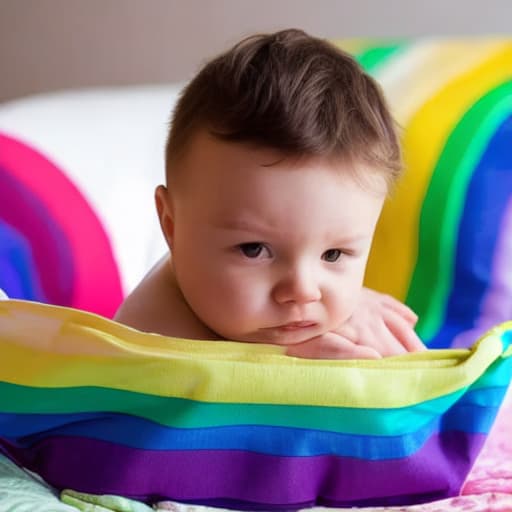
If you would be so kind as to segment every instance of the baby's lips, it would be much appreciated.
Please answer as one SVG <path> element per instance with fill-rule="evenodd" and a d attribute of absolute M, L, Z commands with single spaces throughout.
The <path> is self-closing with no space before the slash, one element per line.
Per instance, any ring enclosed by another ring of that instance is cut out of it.
<path fill-rule="evenodd" d="M 303 329 L 316 326 L 317 324 L 316 322 L 310 321 L 299 321 L 297 322 L 292 322 L 279 326 L 275 327 L 278 329 L 288 331 Z"/>

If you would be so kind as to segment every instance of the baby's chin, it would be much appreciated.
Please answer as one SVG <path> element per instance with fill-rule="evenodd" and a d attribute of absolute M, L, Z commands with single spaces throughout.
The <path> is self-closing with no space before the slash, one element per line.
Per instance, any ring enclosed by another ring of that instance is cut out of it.
<path fill-rule="evenodd" d="M 318 324 L 310 326 L 291 329 L 275 328 L 264 328 L 248 333 L 231 333 L 224 338 L 244 342 L 270 344 L 284 346 L 290 346 L 302 343 L 325 333 L 325 329 L 322 329 Z"/>

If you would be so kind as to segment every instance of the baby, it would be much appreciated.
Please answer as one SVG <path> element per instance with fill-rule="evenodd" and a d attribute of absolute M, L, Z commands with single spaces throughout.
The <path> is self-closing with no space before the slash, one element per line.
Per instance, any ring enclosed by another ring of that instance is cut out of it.
<path fill-rule="evenodd" d="M 206 65 L 184 90 L 176 106 L 166 148 L 166 185 L 156 188 L 156 203 L 160 224 L 170 251 L 150 272 L 124 302 L 114 319 L 140 330 L 193 339 L 222 339 L 283 345 L 290 356 L 314 358 L 377 358 L 425 348 L 413 330 L 417 317 L 411 310 L 391 297 L 363 288 L 363 277 L 375 227 L 388 191 L 401 172 L 400 149 L 394 125 L 378 86 L 351 57 L 330 44 L 298 30 L 285 30 L 274 34 L 249 37 Z"/>

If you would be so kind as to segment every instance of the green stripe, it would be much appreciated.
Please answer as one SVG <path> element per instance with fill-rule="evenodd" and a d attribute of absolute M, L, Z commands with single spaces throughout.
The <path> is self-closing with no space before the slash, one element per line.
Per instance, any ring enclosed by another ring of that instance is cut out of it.
<path fill-rule="evenodd" d="M 383 45 L 381 46 L 374 46 L 367 48 L 362 51 L 358 52 L 355 56 L 356 59 L 366 72 L 371 73 L 375 72 L 376 69 L 382 66 L 393 56 L 397 53 L 403 51 L 408 46 L 403 42 L 400 43 Z"/>
<path fill-rule="evenodd" d="M 265 404 L 208 403 L 173 397 L 164 397 L 107 388 L 89 387 L 57 388 L 36 388 L 0 382 L 0 411 L 5 413 L 58 414 L 95 412 L 102 411 L 135 415 L 163 425 L 180 428 L 202 428 L 238 424 L 283 426 L 364 435 L 399 435 L 415 431 L 436 416 L 443 413 L 464 394 L 467 387 L 450 394 L 409 407 L 386 409 L 367 409 Z M 510 359 L 496 361 L 471 387 L 472 390 L 507 386 L 510 380 Z"/>
<path fill-rule="evenodd" d="M 414 271 L 406 301 L 419 315 L 417 330 L 422 339 L 431 339 L 441 327 L 447 302 L 453 281 L 458 228 L 462 216 L 466 194 L 472 174 L 497 128 L 512 111 L 512 82 L 506 82 L 483 96 L 465 115 L 450 135 L 434 170 L 421 213 L 420 220 L 418 259 Z"/>

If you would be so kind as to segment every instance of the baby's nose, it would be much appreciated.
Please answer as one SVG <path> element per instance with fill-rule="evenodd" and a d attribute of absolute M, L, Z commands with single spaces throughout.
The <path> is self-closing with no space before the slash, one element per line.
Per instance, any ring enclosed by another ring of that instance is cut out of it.
<path fill-rule="evenodd" d="M 317 281 L 314 275 L 311 271 L 297 269 L 288 273 L 275 285 L 273 292 L 273 297 L 276 302 L 281 304 L 288 303 L 295 303 L 302 304 L 317 301 L 321 299 L 321 291 Z"/>

